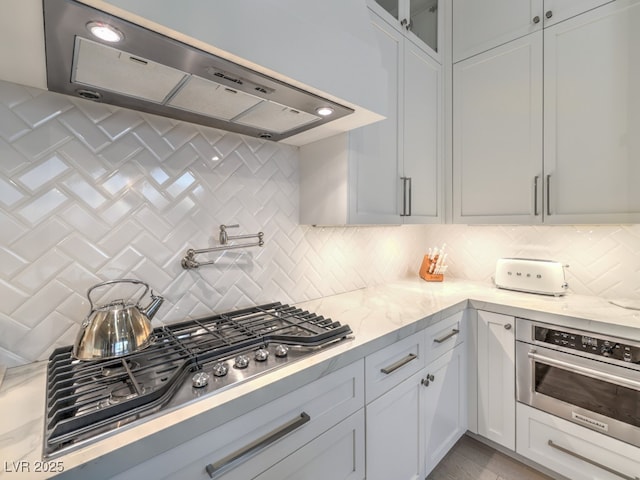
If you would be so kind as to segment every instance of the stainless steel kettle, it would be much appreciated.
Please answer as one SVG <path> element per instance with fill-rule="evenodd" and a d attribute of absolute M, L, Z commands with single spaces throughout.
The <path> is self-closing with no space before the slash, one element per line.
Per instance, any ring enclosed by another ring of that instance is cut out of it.
<path fill-rule="evenodd" d="M 154 295 L 151 290 L 151 303 L 145 308 L 141 308 L 138 304 L 149 290 L 149 285 L 142 281 L 130 279 L 122 279 L 103 282 L 95 285 L 86 292 L 90 305 L 90 311 L 83 323 L 73 347 L 73 356 L 80 360 L 96 360 L 120 357 L 146 348 L 151 342 L 153 329 L 150 321 L 156 313 L 164 300 L 162 296 Z M 128 283 L 144 285 L 145 289 L 134 305 L 121 299 L 110 302 L 104 306 L 94 307 L 90 294 L 93 290 L 100 287 L 118 283 Z"/>

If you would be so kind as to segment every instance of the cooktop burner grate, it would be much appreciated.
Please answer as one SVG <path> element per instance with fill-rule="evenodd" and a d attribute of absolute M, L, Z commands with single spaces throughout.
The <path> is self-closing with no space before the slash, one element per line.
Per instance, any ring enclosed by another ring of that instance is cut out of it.
<path fill-rule="evenodd" d="M 160 410 L 188 380 L 189 373 L 202 370 L 204 365 L 271 344 L 295 346 L 306 355 L 314 353 L 317 348 L 342 340 L 352 333 L 350 327 L 312 313 L 282 303 L 274 303 L 174 324 L 154 329 L 152 345 L 141 351 L 121 358 L 97 361 L 80 361 L 73 358 L 71 346 L 56 349 L 49 358 L 47 373 L 45 435 L 45 456 L 49 457 L 60 450 L 79 443 Z M 262 372 L 283 365 L 280 358 L 277 365 L 264 368 Z"/>

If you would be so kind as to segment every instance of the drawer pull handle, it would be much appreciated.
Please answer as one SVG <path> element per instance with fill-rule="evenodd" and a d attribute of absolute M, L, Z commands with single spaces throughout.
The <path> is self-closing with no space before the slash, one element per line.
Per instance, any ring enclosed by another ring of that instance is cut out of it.
<path fill-rule="evenodd" d="M 552 440 L 548 440 L 548 445 L 553 448 L 564 453 L 574 457 L 587 463 L 597 467 L 612 474 L 620 477 L 626 480 L 640 480 L 640 477 L 632 477 L 608 467 L 576 453 L 566 448 L 556 444 Z"/>
<path fill-rule="evenodd" d="M 227 470 L 240 459 L 257 451 L 266 447 L 305 424 L 311 420 L 310 416 L 303 411 L 299 416 L 257 439 L 243 447 L 214 463 L 206 465 L 205 469 L 211 478 L 215 478 L 223 471 Z"/>
<path fill-rule="evenodd" d="M 456 329 L 452 329 L 452 331 L 446 335 L 440 338 L 434 338 L 434 340 L 433 341 L 437 343 L 442 343 L 449 339 L 450 338 L 458 334 L 460 330 Z"/>
<path fill-rule="evenodd" d="M 404 358 L 392 364 L 387 367 L 381 369 L 380 371 L 385 374 L 390 374 L 401 367 L 418 358 L 417 355 L 411 353 Z"/>

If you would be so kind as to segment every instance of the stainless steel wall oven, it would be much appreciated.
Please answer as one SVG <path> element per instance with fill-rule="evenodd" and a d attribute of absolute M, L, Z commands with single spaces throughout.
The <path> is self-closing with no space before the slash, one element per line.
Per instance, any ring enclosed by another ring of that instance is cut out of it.
<path fill-rule="evenodd" d="M 516 322 L 516 355 L 517 401 L 631 444 L 640 447 L 640 342 L 518 318 Z"/>

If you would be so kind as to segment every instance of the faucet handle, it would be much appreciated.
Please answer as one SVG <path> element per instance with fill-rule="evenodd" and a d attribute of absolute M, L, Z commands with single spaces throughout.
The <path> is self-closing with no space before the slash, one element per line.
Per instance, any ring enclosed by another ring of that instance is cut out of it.
<path fill-rule="evenodd" d="M 239 224 L 235 224 L 233 225 L 220 225 L 219 241 L 221 245 L 226 245 L 228 242 L 228 236 L 226 230 L 228 228 L 239 228 Z"/>

